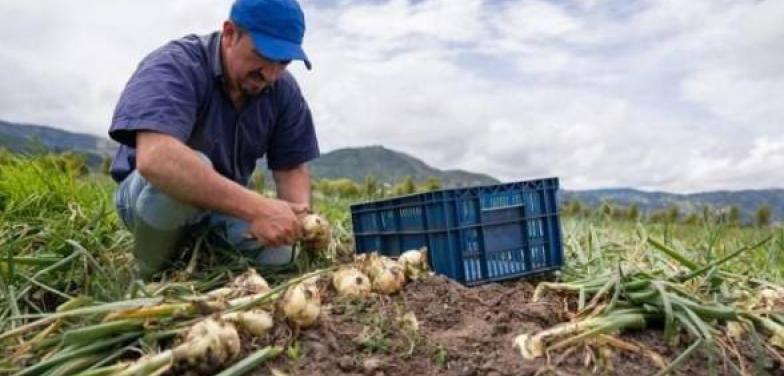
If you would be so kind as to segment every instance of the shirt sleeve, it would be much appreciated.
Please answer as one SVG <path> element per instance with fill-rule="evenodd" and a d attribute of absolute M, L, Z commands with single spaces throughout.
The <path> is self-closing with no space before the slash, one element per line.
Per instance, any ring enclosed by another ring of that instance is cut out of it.
<path fill-rule="evenodd" d="M 287 93 L 283 97 L 281 105 L 282 110 L 278 117 L 271 137 L 267 155 L 268 167 L 272 170 L 279 170 L 292 168 L 321 156 L 310 110 L 292 76 L 285 78 L 288 85 Z"/>
<path fill-rule="evenodd" d="M 142 61 L 122 92 L 114 113 L 109 133 L 111 138 L 124 145 L 135 148 L 135 134 L 139 131 L 156 131 L 170 135 L 184 142 L 188 139 L 196 121 L 198 108 L 197 69 L 192 57 L 185 52 L 174 47 L 165 47 L 152 53 Z"/>

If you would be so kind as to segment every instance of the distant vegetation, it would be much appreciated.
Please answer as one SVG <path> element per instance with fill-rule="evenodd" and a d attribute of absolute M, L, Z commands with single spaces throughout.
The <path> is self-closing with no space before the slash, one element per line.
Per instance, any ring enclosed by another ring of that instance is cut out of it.
<path fill-rule="evenodd" d="M 647 211 L 641 211 L 639 204 L 621 205 L 606 200 L 593 209 L 577 199 L 561 203 L 561 211 L 564 216 L 588 218 L 606 221 L 628 221 L 646 223 L 698 225 L 715 225 L 764 227 L 773 224 L 774 220 L 771 208 L 768 204 L 760 204 L 750 219 L 744 221 L 741 215 L 741 211 L 738 205 L 732 205 L 728 207 L 718 208 L 703 205 L 694 211 L 684 212 L 679 206 L 672 204 L 665 208 Z"/>
<path fill-rule="evenodd" d="M 784 189 L 745 190 L 739 191 L 717 191 L 688 194 L 643 191 L 626 188 L 571 191 L 562 182 L 559 198 L 564 208 L 572 201 L 578 201 L 584 209 L 599 210 L 606 201 L 617 213 L 630 208 L 632 217 L 637 213 L 641 219 L 659 222 L 676 220 L 691 223 L 704 222 L 706 206 L 710 217 L 721 217 L 721 221 L 737 222 L 743 225 L 773 223 L 784 219 Z M 401 194 L 411 191 L 410 187 L 397 186 L 409 179 L 413 180 L 415 191 L 422 191 L 436 185 L 445 188 L 495 184 L 500 182 L 493 177 L 485 174 L 458 170 L 441 170 L 430 166 L 415 156 L 379 146 L 345 148 L 323 153 L 321 157 L 309 164 L 314 180 L 322 183 L 327 190 L 335 188 L 345 197 L 359 197 L 344 183 L 332 184 L 328 181 L 348 179 L 359 188 L 358 192 L 365 192 L 365 197 L 383 197 Z M 107 138 L 65 131 L 51 127 L 12 123 L 0 120 L 0 146 L 14 151 L 39 154 L 66 151 L 86 156 L 87 166 L 94 171 L 107 171 L 117 144 Z M 268 189 L 272 188 L 270 174 L 257 173 L 255 180 L 257 189 Z M 525 170 L 521 168 L 519 181 L 537 177 L 527 175 Z M 266 170 L 266 162 L 259 161 L 260 172 Z M 257 184 L 266 181 L 264 188 Z M 368 190 L 368 182 L 373 189 Z"/>

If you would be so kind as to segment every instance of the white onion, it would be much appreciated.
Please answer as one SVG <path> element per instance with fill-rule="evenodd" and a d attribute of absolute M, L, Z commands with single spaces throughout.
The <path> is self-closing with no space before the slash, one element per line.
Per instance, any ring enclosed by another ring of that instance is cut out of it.
<path fill-rule="evenodd" d="M 386 294 L 392 294 L 402 290 L 406 282 L 405 275 L 401 266 L 390 260 L 389 264 L 385 262 L 383 267 L 374 271 L 375 277 L 372 278 L 372 289 L 376 292 Z"/>
<path fill-rule="evenodd" d="M 363 273 L 370 277 L 371 281 L 374 277 L 374 276 L 384 268 L 384 262 L 381 255 L 380 257 L 376 252 L 357 255 L 355 259 L 355 264 L 358 269 Z"/>
<path fill-rule="evenodd" d="M 544 353 L 544 348 L 542 339 L 538 336 L 532 336 L 528 334 L 521 334 L 516 337 L 514 341 L 515 346 L 519 349 L 521 356 L 526 360 L 532 360 L 542 356 Z"/>
<path fill-rule="evenodd" d="M 234 279 L 230 285 L 230 287 L 237 291 L 242 296 L 246 295 L 263 293 L 269 291 L 270 289 L 269 285 L 265 279 L 259 275 L 254 268 L 249 268 L 248 270 Z"/>
<path fill-rule="evenodd" d="M 370 277 L 372 291 L 384 294 L 392 294 L 401 290 L 404 286 L 406 282 L 406 278 L 403 267 L 399 263 L 384 256 L 380 256 L 375 252 L 360 255 L 355 258 L 355 264 L 358 269 Z"/>
<path fill-rule="evenodd" d="M 331 233 L 330 223 L 324 218 L 316 214 L 309 214 L 303 218 L 302 222 L 303 230 L 303 239 L 307 241 L 320 241 L 329 240 Z"/>
<path fill-rule="evenodd" d="M 280 305 L 284 314 L 289 321 L 300 327 L 307 327 L 313 325 L 317 320 L 320 314 L 321 300 L 320 293 L 316 284 L 316 279 L 309 279 L 293 286 L 289 287 L 283 297 Z"/>
<path fill-rule="evenodd" d="M 243 330 L 255 336 L 261 336 L 268 332 L 274 325 L 274 321 L 271 315 L 265 311 L 257 309 L 256 310 L 248 311 L 234 312 L 223 315 L 222 318 L 227 321 L 234 323 Z"/>
<path fill-rule="evenodd" d="M 425 247 L 419 250 L 409 250 L 400 255 L 398 261 L 403 268 L 406 275 L 409 279 L 416 280 L 426 273 L 428 269 L 427 258 L 427 248 Z"/>
<path fill-rule="evenodd" d="M 235 296 L 236 294 L 234 289 L 229 287 L 221 287 L 208 292 L 206 295 L 208 298 L 215 299 L 229 299 Z"/>
<path fill-rule="evenodd" d="M 360 297 L 365 296 L 371 292 L 371 284 L 369 278 L 359 270 L 353 267 L 346 267 L 340 269 L 333 274 L 332 283 L 339 296 L 356 297 Z"/>
<path fill-rule="evenodd" d="M 196 324 L 189 330 L 183 343 L 173 350 L 175 361 L 185 363 L 189 369 L 193 369 L 206 374 L 222 368 L 233 360 L 239 355 L 241 348 L 239 336 L 235 327 L 231 324 L 222 320 L 208 318 Z"/>

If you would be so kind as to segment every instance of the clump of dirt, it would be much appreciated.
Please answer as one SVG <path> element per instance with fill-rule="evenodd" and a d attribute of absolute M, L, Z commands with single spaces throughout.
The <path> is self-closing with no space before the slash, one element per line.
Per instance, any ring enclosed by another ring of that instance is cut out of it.
<path fill-rule="evenodd" d="M 531 301 L 535 284 L 524 281 L 494 283 L 468 288 L 442 277 L 432 276 L 408 284 L 404 292 L 391 296 L 378 296 L 356 300 L 337 298 L 329 288 L 324 295 L 324 308 L 319 326 L 299 332 L 283 328 L 272 334 L 272 342 L 287 348 L 284 355 L 257 370 L 255 375 L 268 375 L 278 371 L 293 375 L 518 375 L 553 374 L 560 375 L 593 374 L 643 375 L 654 374 L 664 364 L 674 360 L 689 344 L 686 338 L 675 348 L 665 345 L 660 327 L 616 336 L 616 346 L 581 345 L 532 361 L 525 361 L 513 345 L 514 337 L 525 332 L 532 333 L 569 320 L 569 312 L 574 310 L 574 299 L 551 293 L 537 303 Z M 707 349 L 694 354 L 676 368 L 673 374 L 686 375 L 717 374 L 738 374 L 725 359 L 732 358 L 735 365 L 742 358 L 745 371 L 750 374 L 783 374 L 779 361 L 765 357 L 764 344 L 748 340 L 736 345 L 737 354 L 710 353 Z"/>

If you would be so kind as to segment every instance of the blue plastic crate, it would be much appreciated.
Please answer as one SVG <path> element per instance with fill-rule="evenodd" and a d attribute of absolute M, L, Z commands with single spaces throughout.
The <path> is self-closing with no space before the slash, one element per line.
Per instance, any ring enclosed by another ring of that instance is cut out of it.
<path fill-rule="evenodd" d="M 557 198 L 558 178 L 536 180 L 487 186 L 442 190 L 352 205 L 351 210 L 356 250 L 359 254 L 374 251 L 394 257 L 406 250 L 427 246 L 430 266 L 435 271 L 468 285 L 532 275 L 559 269 L 563 264 L 563 250 Z"/>

